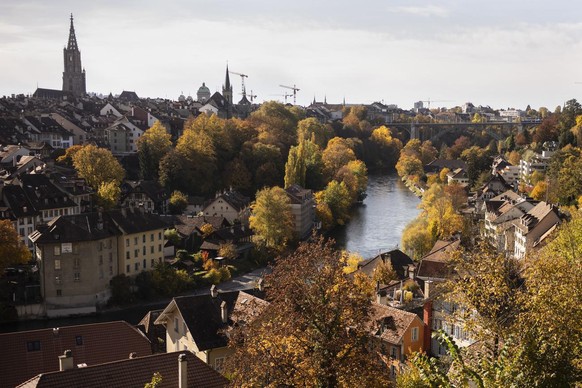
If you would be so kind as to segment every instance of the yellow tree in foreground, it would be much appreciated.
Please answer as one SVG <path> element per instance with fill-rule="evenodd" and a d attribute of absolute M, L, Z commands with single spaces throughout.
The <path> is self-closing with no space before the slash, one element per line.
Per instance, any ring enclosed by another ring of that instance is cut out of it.
<path fill-rule="evenodd" d="M 366 324 L 371 303 L 369 296 L 345 274 L 342 253 L 333 248 L 333 242 L 325 242 L 322 238 L 310 243 L 302 243 L 292 255 L 278 259 L 271 275 L 266 278 L 268 299 L 270 303 L 259 316 L 231 336 L 235 354 L 229 359 L 227 371 L 235 387 L 382 387 L 389 386 L 388 369 L 382 366 L 379 357 L 375 352 Z"/>

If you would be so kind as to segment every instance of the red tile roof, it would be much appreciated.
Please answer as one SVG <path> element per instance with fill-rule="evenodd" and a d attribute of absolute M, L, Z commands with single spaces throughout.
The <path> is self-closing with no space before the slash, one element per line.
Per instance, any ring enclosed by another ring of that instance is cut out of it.
<path fill-rule="evenodd" d="M 180 354 L 185 354 L 187 362 L 187 387 L 212 388 L 224 387 L 228 384 L 228 380 L 202 361 L 189 351 L 181 351 L 169 353 L 163 353 L 81 368 L 77 368 L 60 372 L 54 372 L 38 375 L 18 387 L 29 388 L 36 387 L 41 388 L 74 388 L 78 387 L 89 388 L 120 388 L 137 387 L 142 388 L 146 383 L 150 382 L 154 373 L 158 372 L 163 379 L 157 388 L 172 387 L 178 387 L 178 359 Z"/>
<path fill-rule="evenodd" d="M 38 374 L 60 370 L 58 356 L 62 355 L 65 350 L 71 350 L 75 365 L 84 363 L 89 366 L 128 358 L 130 353 L 135 352 L 139 356 L 152 355 L 150 341 L 139 331 L 124 321 L 111 322 L 62 327 L 57 329 L 50 328 L 46 329 L 0 334 L 0 345 L 2 349 L 0 360 L 0 375 L 2 379 L 0 385 L 12 387 L 25 381 Z"/>

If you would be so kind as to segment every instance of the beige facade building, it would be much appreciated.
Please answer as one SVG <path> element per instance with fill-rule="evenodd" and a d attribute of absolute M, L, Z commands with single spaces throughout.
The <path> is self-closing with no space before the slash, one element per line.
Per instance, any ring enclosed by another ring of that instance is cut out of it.
<path fill-rule="evenodd" d="M 128 276 L 134 276 L 144 271 L 153 269 L 156 264 L 163 261 L 164 254 L 163 250 L 164 242 L 164 229 L 168 226 L 156 215 L 137 210 L 121 209 L 123 210 L 113 211 L 109 213 L 113 221 L 122 233 L 117 249 L 118 263 L 118 274 L 124 274 Z"/>
<path fill-rule="evenodd" d="M 293 185 L 285 189 L 290 200 L 292 213 L 294 217 L 294 232 L 297 237 L 301 239 L 302 238 L 308 237 L 312 230 L 314 224 L 315 212 L 315 200 L 311 190 L 302 188 L 298 185 Z"/>

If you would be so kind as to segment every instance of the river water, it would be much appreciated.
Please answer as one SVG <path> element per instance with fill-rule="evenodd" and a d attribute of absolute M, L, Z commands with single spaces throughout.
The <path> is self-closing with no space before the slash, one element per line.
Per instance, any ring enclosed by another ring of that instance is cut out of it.
<path fill-rule="evenodd" d="M 370 175 L 368 181 L 367 196 L 362 205 L 357 205 L 353 210 L 351 219 L 347 225 L 336 230 L 331 236 L 336 239 L 338 248 L 358 253 L 365 259 L 373 257 L 380 252 L 390 250 L 396 247 L 400 244 L 402 232 L 406 225 L 420 213 L 417 207 L 420 201 L 402 182 L 396 174 L 387 175 Z"/>

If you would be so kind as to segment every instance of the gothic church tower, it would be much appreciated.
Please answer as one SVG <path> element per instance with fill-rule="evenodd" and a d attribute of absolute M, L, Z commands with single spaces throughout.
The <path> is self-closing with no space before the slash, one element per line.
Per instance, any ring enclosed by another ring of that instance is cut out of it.
<path fill-rule="evenodd" d="M 73 22 L 73 16 L 71 13 L 70 22 L 70 32 L 67 47 L 64 48 L 64 61 L 63 84 L 62 92 L 69 92 L 76 96 L 82 96 L 86 94 L 86 84 L 85 71 L 82 67 L 81 62 L 81 55 L 77 44 Z"/>

